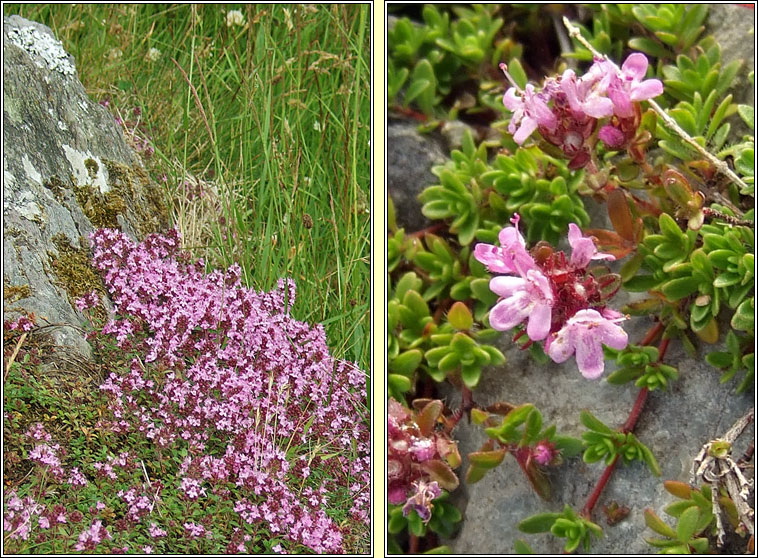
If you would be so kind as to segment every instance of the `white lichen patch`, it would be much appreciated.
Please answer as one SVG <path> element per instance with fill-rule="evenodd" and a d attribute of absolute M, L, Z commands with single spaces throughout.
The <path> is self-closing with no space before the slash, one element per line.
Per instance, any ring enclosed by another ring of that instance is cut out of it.
<path fill-rule="evenodd" d="M 35 200 L 35 196 L 32 192 L 26 191 L 20 194 L 14 205 L 17 212 L 23 217 L 31 221 L 38 221 L 42 214 L 42 210 Z"/>
<path fill-rule="evenodd" d="M 8 32 L 8 36 L 11 42 L 31 55 L 36 65 L 41 68 L 46 68 L 51 71 L 57 71 L 64 75 L 75 75 L 75 67 L 71 63 L 62 43 L 50 35 L 42 32 L 32 26 L 17 28 L 11 28 Z"/>
<path fill-rule="evenodd" d="M 106 194 L 110 189 L 107 180 L 106 171 L 104 166 L 99 158 L 94 156 L 90 152 L 83 153 L 63 143 L 62 147 L 68 160 L 72 167 L 75 180 L 81 185 L 90 184 L 98 189 L 101 194 Z M 91 177 L 88 169 L 84 162 L 89 159 L 96 163 L 97 167 L 97 171 L 94 177 Z"/>
<path fill-rule="evenodd" d="M 22 160 L 23 167 L 28 177 L 33 181 L 40 185 L 42 184 L 42 176 L 33 165 L 25 153 Z"/>
<path fill-rule="evenodd" d="M 4 211 L 9 209 L 11 206 L 11 197 L 13 193 L 16 180 L 14 175 L 8 170 L 7 161 L 4 157 L 3 161 L 4 165 L 3 174 L 3 207 Z"/>

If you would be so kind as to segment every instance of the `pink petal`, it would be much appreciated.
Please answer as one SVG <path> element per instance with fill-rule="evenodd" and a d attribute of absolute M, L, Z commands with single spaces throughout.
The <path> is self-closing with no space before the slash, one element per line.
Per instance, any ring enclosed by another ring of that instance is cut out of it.
<path fill-rule="evenodd" d="M 491 279 L 489 286 L 491 291 L 502 297 L 511 297 L 518 291 L 524 291 L 526 286 L 526 280 L 520 277 L 506 276 L 500 276 Z"/>
<path fill-rule="evenodd" d="M 520 145 L 530 136 L 533 131 L 537 129 L 538 125 L 538 121 L 528 116 L 522 119 L 521 124 L 519 128 L 513 136 L 514 141 L 519 145 Z"/>
<path fill-rule="evenodd" d="M 520 96 L 516 94 L 516 90 L 513 86 L 505 92 L 503 99 L 503 103 L 505 107 L 514 112 L 519 109 L 523 108 L 524 101 Z"/>
<path fill-rule="evenodd" d="M 590 329 L 582 332 L 578 335 L 576 346 L 576 359 L 578 367 L 583 376 L 589 379 L 595 379 L 602 375 L 604 368 L 604 357 L 600 340 L 596 338 L 594 330 Z"/>
<path fill-rule="evenodd" d="M 532 308 L 533 304 L 526 292 L 521 291 L 509 298 L 503 300 L 495 305 L 492 309 L 489 316 L 489 321 L 492 328 L 499 331 L 503 331 L 511 329 L 523 321 L 529 314 Z"/>
<path fill-rule="evenodd" d="M 588 98 L 586 102 L 583 103 L 582 108 L 584 113 L 594 118 L 602 118 L 613 115 L 614 105 L 610 99 L 593 95 Z"/>
<path fill-rule="evenodd" d="M 610 86 L 607 93 L 614 106 L 614 113 L 621 118 L 627 118 L 633 116 L 634 112 L 630 97 L 628 92 L 621 88 L 620 84 Z"/>
<path fill-rule="evenodd" d="M 605 320 L 600 327 L 600 339 L 602 343 L 614 349 L 620 350 L 625 348 L 628 343 L 628 336 L 625 330 L 616 324 L 608 320 Z"/>
<path fill-rule="evenodd" d="M 486 266 L 489 271 L 499 273 L 512 273 L 516 271 L 505 259 L 501 249 L 493 245 L 482 243 L 478 243 L 474 249 L 474 256 L 478 261 Z"/>
<path fill-rule="evenodd" d="M 660 80 L 654 79 L 650 79 L 642 82 L 633 87 L 631 93 L 630 97 L 632 101 L 638 101 L 647 100 L 657 96 L 663 93 L 663 86 Z"/>
<path fill-rule="evenodd" d="M 547 347 L 547 353 L 554 362 L 559 363 L 565 362 L 574 352 L 574 348 L 570 341 L 570 336 L 569 331 L 565 325 L 558 333 L 556 336 L 552 337 L 548 346 Z"/>
<path fill-rule="evenodd" d="M 610 125 L 606 125 L 601 127 L 598 133 L 598 138 L 604 142 L 608 147 L 613 148 L 620 147 L 624 142 L 624 134 L 616 128 Z"/>
<path fill-rule="evenodd" d="M 550 331 L 552 310 L 551 306 L 546 304 L 537 304 L 529 317 L 527 328 L 527 334 L 531 340 L 538 341 L 546 338 Z"/>
<path fill-rule="evenodd" d="M 543 301 L 549 304 L 553 304 L 553 294 L 549 280 L 539 271 L 535 269 L 531 269 L 527 271 L 526 277 L 529 282 L 531 287 L 531 295 L 535 298 L 539 297 Z"/>
<path fill-rule="evenodd" d="M 632 78 L 638 81 L 644 77 L 648 66 L 648 59 L 641 53 L 632 53 L 627 58 L 623 64 L 621 69 L 624 75 Z"/>

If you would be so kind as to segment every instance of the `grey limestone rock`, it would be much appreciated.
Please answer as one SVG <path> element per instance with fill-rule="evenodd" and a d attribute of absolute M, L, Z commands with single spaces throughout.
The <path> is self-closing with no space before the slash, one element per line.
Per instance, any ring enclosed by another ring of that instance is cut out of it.
<path fill-rule="evenodd" d="M 420 230 L 429 225 L 429 221 L 421 214 L 421 204 L 416 197 L 426 188 L 438 182 L 437 178 L 430 172 L 433 166 L 444 163 L 446 159 L 439 140 L 435 136 L 423 135 L 417 131 L 417 124 L 399 121 L 390 121 L 387 132 L 387 186 L 389 195 L 392 199 L 395 207 L 398 226 L 403 227 L 409 232 Z"/>
<path fill-rule="evenodd" d="M 4 307 L 10 316 L 33 311 L 41 323 L 70 325 L 51 329 L 51 335 L 56 343 L 74 348 L 80 355 L 89 355 L 89 347 L 77 327 L 83 324 L 83 316 L 73 307 L 73 299 L 92 289 L 98 280 L 88 265 L 88 233 L 102 226 L 118 227 L 137 239 L 164 226 L 166 219 L 158 187 L 150 182 L 137 156 L 126 144 L 122 132 L 110 112 L 89 98 L 76 74 L 74 61 L 47 27 L 16 16 L 3 18 L 3 90 L 3 259 Z M 20 293 L 21 298 L 7 296 L 8 292 Z"/>

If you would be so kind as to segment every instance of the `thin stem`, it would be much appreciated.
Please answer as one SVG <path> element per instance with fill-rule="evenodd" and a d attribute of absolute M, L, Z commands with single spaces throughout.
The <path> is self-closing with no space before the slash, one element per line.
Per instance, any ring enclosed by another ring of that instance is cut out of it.
<path fill-rule="evenodd" d="M 614 469 L 621 455 L 616 455 L 613 461 L 607 466 L 581 512 L 582 516 L 588 519 L 590 519 L 593 510 L 598 500 L 611 476 Z"/>
<path fill-rule="evenodd" d="M 717 170 L 727 177 L 742 189 L 747 189 L 747 185 L 732 171 L 726 163 L 722 161 L 702 147 L 692 138 L 653 100 L 649 98 L 648 102 L 653 110 L 659 115 L 666 125 L 670 128 L 688 144 L 717 168 Z M 566 17 L 563 17 L 563 22 L 571 36 L 575 38 L 597 58 L 608 61 L 617 71 L 620 71 L 617 65 L 606 56 L 600 53 L 585 39 L 581 35 L 579 29 L 572 24 Z"/>
<path fill-rule="evenodd" d="M 617 454 L 613 461 L 607 466 L 582 510 L 581 515 L 589 519 L 596 504 L 610 478 L 621 454 Z M 634 404 L 626 421 L 620 429 L 621 432 L 625 434 L 633 431 L 640 416 L 649 392 L 648 388 L 643 387 L 638 394 Z M 651 345 L 663 330 L 663 324 L 659 321 L 650 329 L 641 343 L 641 345 Z M 665 337 L 659 344 L 659 355 L 658 362 L 661 362 L 671 340 Z"/>

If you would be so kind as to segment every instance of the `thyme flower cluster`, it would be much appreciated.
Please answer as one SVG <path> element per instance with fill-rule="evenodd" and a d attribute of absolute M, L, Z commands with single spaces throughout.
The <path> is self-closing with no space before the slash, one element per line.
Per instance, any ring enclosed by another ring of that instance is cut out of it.
<path fill-rule="evenodd" d="M 420 427 L 416 413 L 407 409 L 391 397 L 388 401 L 388 502 L 393 505 L 404 504 L 403 514 L 407 516 L 414 509 L 425 523 L 430 520 L 433 507 L 432 501 L 442 494 L 442 488 L 434 477 L 441 469 L 449 471 L 451 477 L 456 478 L 448 466 L 457 467 L 460 463 L 460 456 L 456 444 L 446 432 L 426 427 Z"/>
<path fill-rule="evenodd" d="M 560 148 L 569 160 L 569 168 L 576 169 L 585 167 L 591 160 L 591 148 L 594 144 L 594 135 L 599 119 L 607 119 L 597 132 L 597 138 L 603 141 L 609 148 L 620 149 L 627 146 L 634 138 L 640 123 L 639 102 L 660 95 L 663 91 L 661 80 L 653 79 L 644 80 L 648 62 L 642 53 L 632 53 L 618 70 L 609 60 L 596 59 L 585 75 L 578 77 L 573 70 L 567 68 L 561 76 L 547 78 L 541 90 L 536 90 L 532 84 L 527 84 L 524 90 L 518 87 L 509 75 L 505 64 L 499 65 L 513 85 L 505 93 L 503 100 L 504 106 L 514 113 L 509 126 L 509 131 L 520 146 L 536 129 L 547 142 Z"/>
<path fill-rule="evenodd" d="M 527 251 L 525 241 L 518 229 L 520 218 L 516 213 L 511 220 L 514 226 L 503 228 L 499 234 L 500 247 L 479 242 L 475 247 L 474 255 L 489 271 L 504 274 L 490 280 L 490 290 L 502 297 L 490 311 L 489 322 L 495 330 L 506 331 L 526 322 L 526 333 L 531 341 L 544 341 L 545 352 L 556 362 L 562 363 L 575 353 L 580 372 L 588 379 L 598 378 L 604 371 L 603 344 L 622 350 L 628 344 L 628 335 L 618 324 L 626 318 L 605 304 L 618 288 L 618 276 L 611 273 L 601 273 L 588 267 L 592 260 L 613 260 L 615 256 L 598 252 L 592 239 L 583 236 L 577 224 L 569 223 L 568 240 L 573 252 L 569 258 L 561 251 L 555 251 L 545 243 L 538 244 L 531 253 Z"/>
<path fill-rule="evenodd" d="M 343 530 L 326 511 L 347 506 L 354 519 L 368 524 L 370 500 L 370 435 L 366 410 L 366 374 L 353 364 L 330 356 L 323 327 L 294 320 L 289 314 L 295 298 L 295 283 L 281 280 L 277 290 L 263 294 L 241 286 L 239 265 L 205 275 L 202 261 L 192 263 L 188 255 L 180 252 L 180 235 L 175 229 L 166 235 L 150 235 L 139 245 L 118 230 L 102 229 L 92 233 L 93 266 L 100 271 L 114 304 L 114 314 L 101 333 L 114 339 L 127 356 L 127 368 L 111 372 L 100 388 L 108 393 L 110 414 L 98 424 L 99 429 L 141 439 L 156 450 L 157 456 L 183 455 L 173 487 L 188 506 L 213 507 L 218 500 L 228 500 L 239 525 L 249 525 L 318 553 L 342 552 Z M 141 461 L 128 450 L 90 465 L 89 476 L 121 488 L 115 496 L 124 502 L 125 516 L 107 528 L 98 505 L 80 533 L 76 549 L 92 551 L 113 537 L 108 529 L 129 530 L 143 522 L 154 538 L 167 535 L 155 524 L 167 488 L 157 479 L 150 484 L 134 479 Z M 33 529 L 84 518 L 80 512 L 46 508 L 29 496 L 23 500 L 14 493 L 6 502 L 5 527 L 11 538 L 27 539 Z M 87 486 L 87 478 L 76 468 L 69 470 L 61 462 L 65 451 L 37 424 L 27 435 L 36 444 L 28 457 L 49 472 L 50 480 L 77 489 Z M 227 551 L 247 553 L 251 537 L 238 527 L 213 524 L 209 515 L 202 523 L 184 522 L 184 537 L 229 540 Z M 76 302 L 82 311 L 100 302 L 94 291 Z"/>

